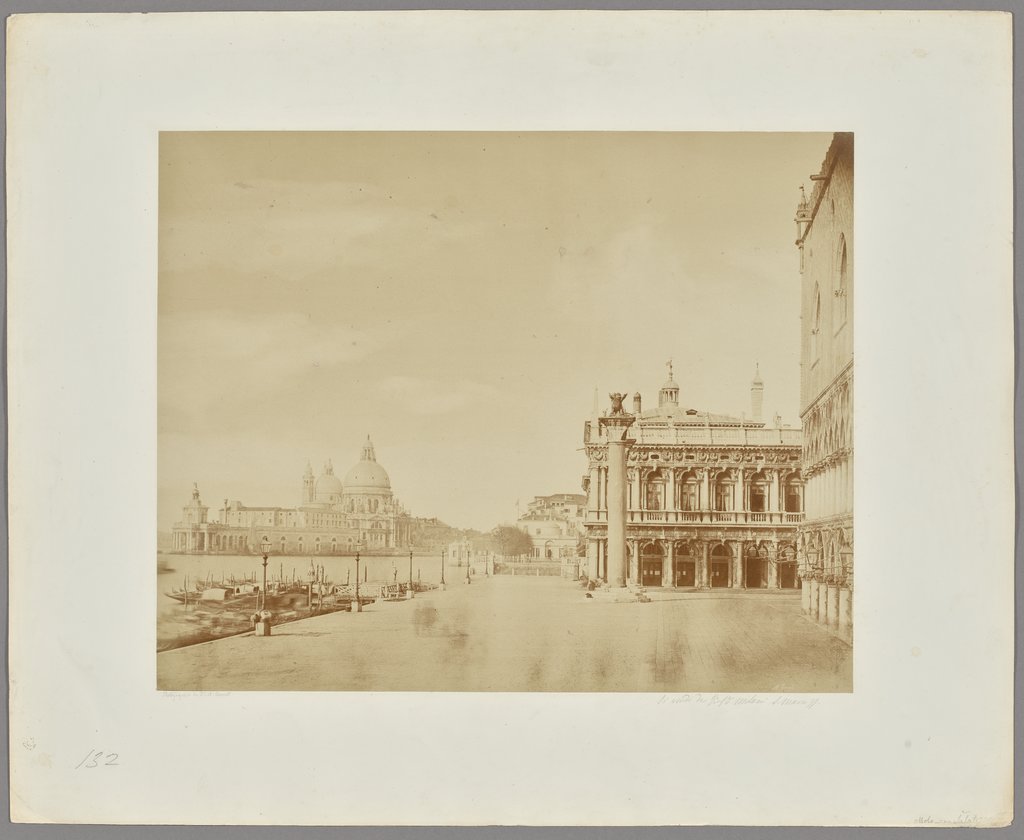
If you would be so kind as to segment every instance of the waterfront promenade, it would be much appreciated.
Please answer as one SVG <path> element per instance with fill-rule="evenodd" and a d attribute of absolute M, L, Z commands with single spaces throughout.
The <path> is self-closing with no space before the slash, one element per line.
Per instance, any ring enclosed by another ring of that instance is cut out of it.
<path fill-rule="evenodd" d="M 852 648 L 801 616 L 798 593 L 653 591 L 652 603 L 609 603 L 586 599 L 579 584 L 558 578 L 477 577 L 470 586 L 460 580 L 406 602 L 377 602 L 360 614 L 336 613 L 277 626 L 270 638 L 239 636 L 158 654 L 158 688 L 165 690 L 323 690 L 472 691 L 829 692 L 852 690 Z"/>

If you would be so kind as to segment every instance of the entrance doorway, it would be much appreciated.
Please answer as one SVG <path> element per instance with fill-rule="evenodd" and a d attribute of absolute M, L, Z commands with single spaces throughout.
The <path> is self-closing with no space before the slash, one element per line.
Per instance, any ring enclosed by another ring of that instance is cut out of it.
<path fill-rule="evenodd" d="M 661 587 L 662 583 L 663 557 L 660 547 L 656 544 L 649 544 L 641 550 L 641 584 L 646 587 Z"/>
<path fill-rule="evenodd" d="M 676 586 L 681 587 L 693 587 L 696 585 L 695 574 L 695 562 L 688 560 L 677 560 L 675 563 L 675 576 Z"/>
<path fill-rule="evenodd" d="M 719 545 L 712 550 L 711 559 L 711 576 L 710 587 L 715 588 L 728 587 L 730 584 L 730 576 L 731 554 L 728 548 L 723 545 Z"/>
<path fill-rule="evenodd" d="M 796 589 L 800 588 L 800 581 L 797 572 L 798 567 L 795 550 L 791 545 L 785 545 L 779 549 L 778 562 L 778 568 L 779 586 L 783 589 Z"/>
<path fill-rule="evenodd" d="M 762 588 L 767 586 L 766 563 L 766 552 L 763 548 L 760 552 L 755 548 L 751 547 L 748 552 L 745 558 L 745 587 L 749 589 L 752 588 Z"/>
<path fill-rule="evenodd" d="M 761 588 L 766 585 L 766 579 L 764 573 L 764 562 L 759 558 L 755 556 L 748 556 L 747 560 L 746 577 L 746 588 Z"/>

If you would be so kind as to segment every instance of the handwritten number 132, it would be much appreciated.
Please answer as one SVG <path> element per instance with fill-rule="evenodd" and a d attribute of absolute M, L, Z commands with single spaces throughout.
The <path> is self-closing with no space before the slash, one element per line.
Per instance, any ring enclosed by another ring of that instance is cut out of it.
<path fill-rule="evenodd" d="M 100 766 L 120 766 L 117 760 L 119 756 L 117 753 L 104 753 L 100 751 L 90 750 L 88 754 L 79 762 L 75 769 L 84 768 L 94 768 Z M 105 755 L 105 760 L 101 761 Z"/>

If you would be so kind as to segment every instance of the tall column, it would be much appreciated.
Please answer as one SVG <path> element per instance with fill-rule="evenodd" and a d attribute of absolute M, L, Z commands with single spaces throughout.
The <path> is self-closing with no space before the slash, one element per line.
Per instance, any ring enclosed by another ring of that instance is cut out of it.
<path fill-rule="evenodd" d="M 712 506 L 710 492 L 710 472 L 707 468 L 702 471 L 701 499 L 699 501 L 699 509 L 704 510 L 710 510 Z"/>
<path fill-rule="evenodd" d="M 632 550 L 632 565 L 630 569 L 630 576 L 632 581 L 636 586 L 641 584 L 640 540 L 631 540 Z"/>
<path fill-rule="evenodd" d="M 736 479 L 734 503 L 734 510 L 738 513 L 744 511 L 746 508 L 744 497 L 744 469 L 741 467 L 736 469 Z M 739 515 L 737 515 L 737 521 L 741 521 Z"/>
<path fill-rule="evenodd" d="M 589 580 L 596 580 L 598 577 L 598 541 L 595 539 L 589 539 L 587 542 L 587 575 Z"/>
<path fill-rule="evenodd" d="M 608 440 L 608 581 L 611 586 L 625 586 L 626 546 L 626 500 L 625 461 L 628 444 L 620 440 Z"/>
<path fill-rule="evenodd" d="M 699 545 L 697 560 L 696 579 L 697 585 L 699 589 L 708 589 L 710 585 L 709 556 L 709 547 L 707 542 L 701 541 Z"/>
<path fill-rule="evenodd" d="M 669 540 L 663 543 L 663 556 L 662 587 L 670 587 L 675 585 L 674 564 L 674 557 L 673 542 Z"/>
<path fill-rule="evenodd" d="M 838 585 L 830 584 L 827 588 L 827 599 L 828 609 L 827 622 L 830 627 L 835 628 L 839 628 L 839 613 L 840 593 Z"/>
<path fill-rule="evenodd" d="M 735 589 L 744 588 L 743 573 L 743 541 L 737 541 L 733 543 L 734 550 L 733 563 L 733 571 L 731 583 L 731 587 Z"/>
<path fill-rule="evenodd" d="M 852 639 L 852 592 L 850 588 L 844 586 L 839 592 L 838 601 L 838 628 L 845 638 Z"/>
<path fill-rule="evenodd" d="M 675 479 L 676 471 L 674 468 L 668 470 L 668 483 L 666 489 L 666 497 L 664 507 L 667 511 L 677 511 L 679 506 L 676 499 L 676 484 Z M 668 521 L 676 521 L 674 514 L 669 520 L 667 516 Z"/>
<path fill-rule="evenodd" d="M 617 399 L 613 399 L 613 410 L 610 415 L 600 418 L 600 423 L 607 430 L 608 446 L 608 520 L 607 527 L 608 539 L 607 560 L 608 582 L 610 586 L 621 587 L 626 586 L 626 455 L 632 442 L 625 437 L 635 418 L 621 410 L 621 395 L 616 395 Z"/>
<path fill-rule="evenodd" d="M 778 560 L 778 548 L 776 542 L 771 542 L 768 547 L 768 574 L 767 587 L 770 589 L 779 589 Z"/>
<path fill-rule="evenodd" d="M 632 497 L 629 505 L 629 509 L 639 511 L 645 508 L 643 497 L 643 492 L 641 468 L 637 467 L 633 470 L 632 477 Z"/>

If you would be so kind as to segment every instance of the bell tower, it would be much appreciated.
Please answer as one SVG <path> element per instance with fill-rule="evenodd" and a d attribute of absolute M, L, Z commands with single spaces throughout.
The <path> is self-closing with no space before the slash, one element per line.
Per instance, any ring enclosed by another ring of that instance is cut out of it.
<path fill-rule="evenodd" d="M 751 403 L 752 419 L 756 422 L 760 422 L 762 418 L 764 384 L 759 374 L 759 363 L 756 367 L 755 376 L 751 384 Z"/>
<path fill-rule="evenodd" d="M 308 460 L 303 478 L 302 504 L 312 504 L 315 498 L 315 479 L 311 465 Z"/>

